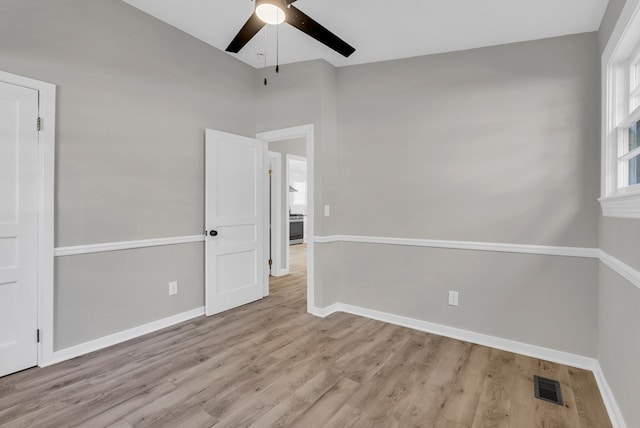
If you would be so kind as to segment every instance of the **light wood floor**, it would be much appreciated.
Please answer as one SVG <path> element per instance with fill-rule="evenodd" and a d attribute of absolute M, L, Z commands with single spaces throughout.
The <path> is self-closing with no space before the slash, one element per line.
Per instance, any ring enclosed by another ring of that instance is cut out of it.
<path fill-rule="evenodd" d="M 592 373 L 341 313 L 322 319 L 305 314 L 305 274 L 303 245 L 293 246 L 291 275 L 272 280 L 270 297 L 211 318 L 204 317 L 45 369 L 32 369 L 0 379 L 0 427 L 208 427 L 212 426 L 391 427 L 609 427 L 609 422 Z M 561 407 L 533 398 L 533 374 L 561 380 L 566 405 Z"/>

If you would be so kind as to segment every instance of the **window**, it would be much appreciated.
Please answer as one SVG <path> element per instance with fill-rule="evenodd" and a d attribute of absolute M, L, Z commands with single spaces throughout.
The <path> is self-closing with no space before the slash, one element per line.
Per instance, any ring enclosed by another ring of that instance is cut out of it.
<path fill-rule="evenodd" d="M 297 191 L 292 194 L 293 198 L 293 202 L 292 205 L 302 206 L 306 207 L 306 203 L 307 199 L 306 194 L 306 182 L 294 181 L 292 185 Z"/>
<path fill-rule="evenodd" d="M 638 179 L 640 172 L 637 167 L 640 156 L 640 149 L 638 128 L 640 127 L 640 110 L 638 100 L 640 96 L 640 88 L 638 74 L 640 71 L 640 59 L 637 52 L 633 59 L 628 66 L 626 87 L 629 88 L 625 95 L 628 95 L 624 101 L 625 106 L 627 111 L 622 112 L 625 116 L 620 127 L 618 167 L 621 172 L 618 187 L 623 188 L 630 187 L 640 184 Z"/>
<path fill-rule="evenodd" d="M 640 14 L 635 12 L 640 9 L 640 2 L 636 0 L 627 2 L 603 55 L 602 62 L 603 89 L 602 192 L 601 203 L 604 216 L 640 218 Z"/>

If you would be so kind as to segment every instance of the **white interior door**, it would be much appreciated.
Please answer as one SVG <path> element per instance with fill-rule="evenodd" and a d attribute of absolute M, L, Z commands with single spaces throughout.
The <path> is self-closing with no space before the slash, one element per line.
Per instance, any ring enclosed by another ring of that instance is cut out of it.
<path fill-rule="evenodd" d="M 206 315 L 212 315 L 262 298 L 267 261 L 264 255 L 265 235 L 264 231 L 265 201 L 265 154 L 264 143 L 258 140 L 212 130 L 206 130 L 206 179 L 205 222 L 207 234 L 205 242 L 205 287 Z"/>
<path fill-rule="evenodd" d="M 37 365 L 37 221 L 38 137 L 36 123 L 38 115 L 38 91 L 0 82 L 0 376 Z"/>

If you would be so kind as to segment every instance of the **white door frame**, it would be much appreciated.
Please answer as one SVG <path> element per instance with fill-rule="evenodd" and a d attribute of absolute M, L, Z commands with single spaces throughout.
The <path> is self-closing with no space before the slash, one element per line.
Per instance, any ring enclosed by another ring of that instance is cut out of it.
<path fill-rule="evenodd" d="M 282 276 L 289 273 L 282 268 L 282 247 L 283 243 L 282 234 L 282 211 L 281 207 L 282 201 L 282 173 L 281 168 L 282 158 L 282 154 L 277 152 L 268 151 L 267 156 L 271 163 L 270 168 L 272 170 L 271 181 L 272 182 L 270 195 L 271 201 L 271 253 L 272 259 L 271 276 Z M 265 296 L 268 295 L 268 283 L 267 287 Z"/>
<path fill-rule="evenodd" d="M 38 365 L 43 366 L 53 360 L 54 346 L 53 336 L 54 314 L 54 189 L 55 145 L 55 113 L 56 85 L 1 71 L 0 72 L 0 81 L 38 91 L 38 109 L 41 120 L 41 129 L 38 135 L 38 157 L 39 161 L 38 194 L 38 242 L 37 246 L 38 268 L 38 278 L 37 282 L 38 296 L 38 328 L 40 332 L 40 342 L 38 346 Z"/>
<path fill-rule="evenodd" d="M 315 305 L 314 268 L 314 181 L 314 124 L 308 124 L 299 126 L 259 133 L 255 136 L 266 143 L 288 139 L 299 138 L 306 138 L 307 174 L 307 225 L 309 233 L 307 244 L 307 311 L 311 313 Z M 268 295 L 268 280 L 266 284 Z M 269 221 L 265 215 L 265 222 Z"/>

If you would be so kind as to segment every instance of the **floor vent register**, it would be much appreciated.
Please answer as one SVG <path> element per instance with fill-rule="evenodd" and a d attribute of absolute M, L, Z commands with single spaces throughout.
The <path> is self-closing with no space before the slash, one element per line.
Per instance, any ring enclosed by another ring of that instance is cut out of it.
<path fill-rule="evenodd" d="M 560 383 L 556 380 L 549 379 L 534 375 L 534 387 L 535 397 L 542 400 L 556 404 L 562 406 L 564 405 L 561 390 Z"/>

